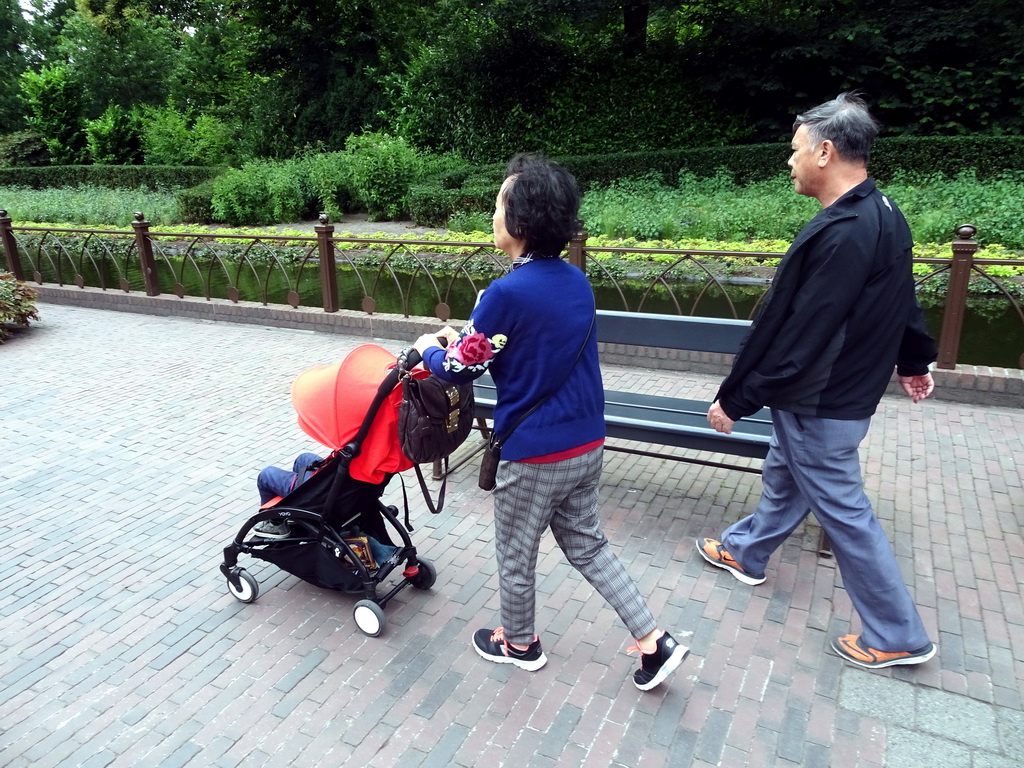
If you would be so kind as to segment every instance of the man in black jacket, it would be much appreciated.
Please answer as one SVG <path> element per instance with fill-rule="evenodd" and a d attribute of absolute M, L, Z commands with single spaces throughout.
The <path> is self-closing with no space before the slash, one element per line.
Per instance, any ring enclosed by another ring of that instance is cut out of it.
<path fill-rule="evenodd" d="M 818 199 L 823 208 L 802 230 L 780 264 L 768 296 L 708 414 L 708 422 L 719 432 L 729 433 L 735 421 L 767 405 L 772 409 L 773 435 L 763 470 L 763 496 L 754 514 L 730 526 L 719 540 L 698 538 L 697 549 L 706 560 L 751 586 L 764 582 L 768 558 L 812 510 L 829 538 L 847 590 L 862 622 L 862 632 L 832 639 L 832 648 L 847 661 L 870 668 L 923 663 L 936 653 L 900 574 L 893 551 L 863 491 L 858 448 L 895 368 L 901 386 L 916 404 L 933 391 L 929 366 L 937 353 L 914 293 L 911 265 L 912 236 L 904 217 L 867 175 L 867 161 L 878 127 L 860 96 L 843 95 L 796 117 L 789 165 L 797 193 Z"/>

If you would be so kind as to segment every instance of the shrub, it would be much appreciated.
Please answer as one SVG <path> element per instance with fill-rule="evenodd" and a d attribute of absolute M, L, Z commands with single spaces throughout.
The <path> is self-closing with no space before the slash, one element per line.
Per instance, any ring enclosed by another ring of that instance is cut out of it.
<path fill-rule="evenodd" d="M 120 189 L 139 189 L 154 190 L 192 187 L 223 172 L 222 167 L 176 166 L 93 166 L 74 165 L 64 166 L 0 168 L 0 186 L 14 186 L 43 189 L 84 185 Z"/>
<path fill-rule="evenodd" d="M 196 165 L 229 165 L 234 159 L 233 145 L 235 140 L 229 125 L 219 118 L 208 114 L 200 114 L 195 120 L 191 129 L 192 143 L 188 163 Z"/>
<path fill-rule="evenodd" d="M 39 73 L 29 70 L 21 74 L 21 89 L 30 113 L 28 120 L 29 125 L 44 141 L 54 162 L 64 164 L 80 163 L 84 160 L 86 145 L 83 119 L 83 99 L 81 87 L 74 80 L 69 67 L 65 65 L 45 66 Z"/>
<path fill-rule="evenodd" d="M 403 138 L 396 138 L 384 133 L 367 133 L 349 137 L 346 143 L 346 150 L 350 156 L 349 163 L 353 191 L 359 203 L 364 206 L 371 220 L 394 219 L 407 215 L 409 210 L 409 188 L 421 174 L 421 161 L 415 150 Z"/>
<path fill-rule="evenodd" d="M 6 325 L 10 323 L 27 326 L 30 320 L 39 320 L 35 304 L 36 292 L 21 282 L 17 280 L 10 273 L 0 273 L 0 344 L 9 335 Z"/>
<path fill-rule="evenodd" d="M 120 107 L 112 104 L 105 111 L 101 117 L 87 122 L 86 127 L 87 142 L 89 154 L 93 163 L 105 165 L 132 165 L 141 163 L 143 159 L 141 134 L 142 122 L 138 113 L 127 111 Z"/>
<path fill-rule="evenodd" d="M 142 142 L 146 165 L 184 165 L 191 164 L 193 153 L 186 117 L 171 107 L 146 107 L 144 111 Z"/>
<path fill-rule="evenodd" d="M 302 161 L 310 193 L 316 202 L 319 212 L 324 212 L 331 220 L 337 220 L 353 203 L 353 196 L 350 170 L 349 155 L 343 152 L 333 152 L 327 153 L 309 152 L 303 156 Z"/>
<path fill-rule="evenodd" d="M 253 161 L 245 164 L 241 169 L 230 169 L 213 181 L 212 206 L 216 219 L 236 225 L 268 224 L 299 219 L 309 210 L 312 201 L 305 191 L 302 161 L 269 162 L 265 161 Z"/>
<path fill-rule="evenodd" d="M 26 130 L 0 136 L 0 168 L 9 167 L 23 167 L 47 165 L 50 161 L 49 152 L 45 144 L 38 134 L 30 130 Z"/>
<path fill-rule="evenodd" d="M 202 224 L 214 223 L 215 218 L 212 200 L 214 188 L 213 180 L 209 180 L 190 188 L 180 190 L 175 194 L 176 204 L 176 218 L 178 222 L 184 222 Z"/>
<path fill-rule="evenodd" d="M 169 106 L 157 108 L 151 107 L 146 108 L 142 139 L 146 163 L 156 165 L 229 165 L 234 156 L 232 131 L 225 122 L 212 115 L 202 113 L 193 119 Z"/>

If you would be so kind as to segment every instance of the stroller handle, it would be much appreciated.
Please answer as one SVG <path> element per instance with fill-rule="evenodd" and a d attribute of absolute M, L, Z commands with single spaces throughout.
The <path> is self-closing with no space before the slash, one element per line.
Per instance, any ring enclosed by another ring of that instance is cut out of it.
<path fill-rule="evenodd" d="M 422 357 L 418 350 L 414 348 L 410 348 L 403 353 L 405 358 L 407 367 L 410 369 L 418 365 L 422 362 Z M 447 348 L 448 344 L 447 338 L 438 335 L 436 338 L 440 347 Z"/>

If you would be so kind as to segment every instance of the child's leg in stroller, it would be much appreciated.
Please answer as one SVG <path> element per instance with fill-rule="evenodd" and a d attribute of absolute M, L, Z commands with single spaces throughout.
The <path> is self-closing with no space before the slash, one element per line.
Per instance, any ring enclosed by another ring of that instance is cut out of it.
<path fill-rule="evenodd" d="M 322 457 L 315 453 L 307 452 L 298 455 L 293 463 L 292 472 L 297 475 L 302 472 L 312 463 L 322 460 Z"/>
<path fill-rule="evenodd" d="M 274 466 L 270 466 L 261 471 L 257 479 L 257 484 L 260 496 L 261 505 L 276 497 L 286 495 L 291 489 L 295 479 L 295 473 Z"/>

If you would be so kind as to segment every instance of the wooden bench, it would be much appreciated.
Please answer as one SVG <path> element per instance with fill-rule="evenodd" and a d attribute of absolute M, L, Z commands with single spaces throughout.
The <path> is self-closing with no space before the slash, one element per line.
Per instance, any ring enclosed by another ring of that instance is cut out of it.
<path fill-rule="evenodd" d="M 710 402 L 689 399 L 607 390 L 605 394 L 605 418 L 608 437 L 632 441 L 749 458 L 765 458 L 772 429 L 770 414 L 767 408 L 738 422 L 730 435 L 722 434 L 711 428 L 706 419 Z M 598 341 L 606 344 L 734 354 L 750 325 L 749 321 L 598 310 L 596 330 Z M 476 417 L 491 420 L 496 398 L 493 381 L 486 374 L 475 382 Z M 632 449 L 608 447 L 613 450 L 759 473 L 758 468 Z"/>
<path fill-rule="evenodd" d="M 767 455 L 772 426 L 770 411 L 766 408 L 735 423 L 732 434 L 722 434 L 711 428 L 706 417 L 710 402 L 705 401 L 621 391 L 605 390 L 605 418 L 608 437 L 642 443 L 686 449 L 693 452 L 762 459 Z M 599 343 L 618 345 L 729 354 L 736 353 L 750 325 L 750 321 L 598 310 L 596 332 Z M 486 420 L 493 419 L 496 392 L 493 381 L 487 374 L 474 382 L 477 419 L 486 435 Z M 760 474 L 758 467 L 725 463 L 686 455 L 658 453 L 637 449 L 606 445 L 607 450 L 675 460 Z M 823 533 L 818 547 L 821 554 L 831 554 Z"/>

